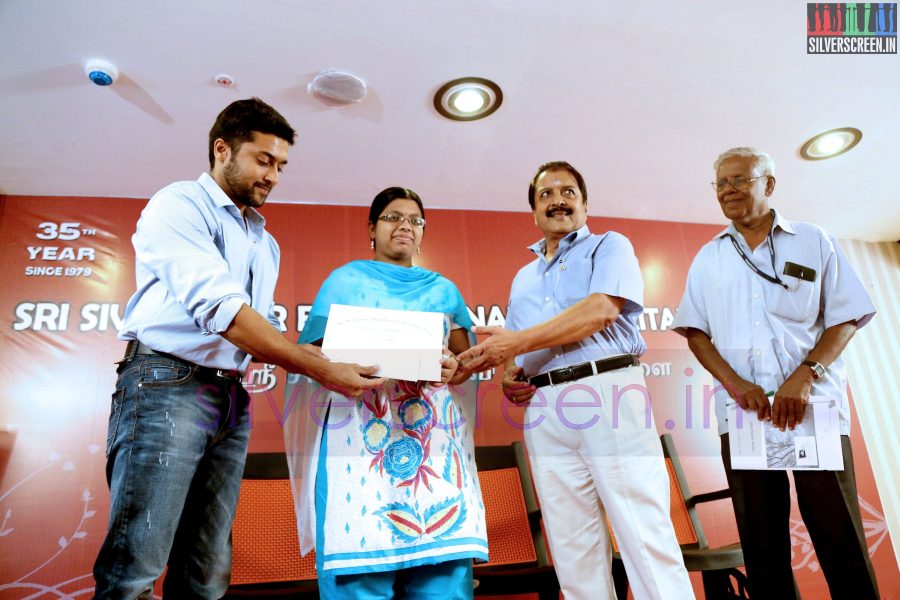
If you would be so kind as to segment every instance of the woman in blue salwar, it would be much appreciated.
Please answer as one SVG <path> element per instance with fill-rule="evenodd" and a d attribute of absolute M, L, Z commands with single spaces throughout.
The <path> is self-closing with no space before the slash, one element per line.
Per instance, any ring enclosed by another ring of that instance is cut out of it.
<path fill-rule="evenodd" d="M 473 589 L 472 562 L 488 560 L 484 511 L 474 460 L 475 389 L 454 356 L 471 346 L 471 318 L 456 286 L 440 274 L 412 265 L 424 235 L 425 221 L 421 199 L 411 190 L 395 187 L 380 192 L 371 204 L 367 226 L 374 259 L 353 261 L 333 271 L 319 291 L 298 343 L 321 344 L 331 304 L 437 312 L 444 316 L 444 355 L 439 382 L 388 380 L 383 386 L 358 398 L 348 398 L 304 378 L 289 388 L 285 440 L 293 481 L 302 554 L 316 549 L 320 593 L 323 598 L 471 598 Z"/>

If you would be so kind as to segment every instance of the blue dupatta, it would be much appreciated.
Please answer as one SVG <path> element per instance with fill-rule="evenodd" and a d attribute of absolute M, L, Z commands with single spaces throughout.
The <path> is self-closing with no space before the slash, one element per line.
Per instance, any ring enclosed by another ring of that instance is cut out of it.
<path fill-rule="evenodd" d="M 377 308 L 439 312 L 450 315 L 452 322 L 451 328 L 461 327 L 469 331 L 473 324 L 462 297 L 454 284 L 440 274 L 418 267 L 406 267 L 378 261 L 356 260 L 333 271 L 320 288 L 298 342 L 311 343 L 323 339 L 331 304 L 341 304 Z"/>

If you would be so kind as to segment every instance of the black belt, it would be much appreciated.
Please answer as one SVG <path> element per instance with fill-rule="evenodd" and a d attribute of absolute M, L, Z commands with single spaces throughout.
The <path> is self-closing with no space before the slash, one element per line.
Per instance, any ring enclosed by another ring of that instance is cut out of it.
<path fill-rule="evenodd" d="M 168 358 L 182 363 L 202 373 L 209 374 L 224 379 L 231 380 L 242 381 L 241 372 L 235 369 L 230 370 L 205 367 L 169 354 L 155 351 L 138 340 L 132 340 L 127 343 L 125 355 L 123 360 L 128 360 L 132 358 L 136 355 L 156 355 Z"/>
<path fill-rule="evenodd" d="M 609 371 L 632 366 L 639 366 L 639 360 L 637 356 L 632 354 L 627 354 L 579 364 L 554 370 L 531 377 L 528 382 L 537 388 L 549 385 L 555 385 L 573 381 L 586 377 Z"/>

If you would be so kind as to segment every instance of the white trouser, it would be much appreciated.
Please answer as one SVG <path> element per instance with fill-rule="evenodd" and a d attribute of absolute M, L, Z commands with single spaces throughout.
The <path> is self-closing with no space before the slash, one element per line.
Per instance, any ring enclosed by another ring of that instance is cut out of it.
<path fill-rule="evenodd" d="M 616 599 L 611 573 L 611 543 L 605 520 L 607 515 L 615 533 L 635 600 L 695 598 L 671 522 L 669 511 L 669 480 L 649 402 L 649 396 L 641 367 L 631 367 L 588 377 L 574 382 L 539 388 L 525 412 L 525 439 L 557 575 L 566 599 Z"/>

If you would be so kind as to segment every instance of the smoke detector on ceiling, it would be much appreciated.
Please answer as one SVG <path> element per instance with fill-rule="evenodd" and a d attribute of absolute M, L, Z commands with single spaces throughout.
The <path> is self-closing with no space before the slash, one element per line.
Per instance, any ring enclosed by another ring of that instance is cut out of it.
<path fill-rule="evenodd" d="M 117 68 L 114 64 L 102 59 L 94 59 L 88 61 L 85 65 L 85 74 L 89 77 L 90 81 L 99 86 L 110 86 L 117 80 L 119 73 Z"/>
<path fill-rule="evenodd" d="M 307 86 L 307 92 L 324 103 L 333 106 L 343 106 L 360 102 L 366 98 L 367 88 L 365 81 L 353 74 L 336 69 L 325 69 L 317 74 Z"/>
<path fill-rule="evenodd" d="M 234 78 L 228 74 L 223 73 L 215 76 L 214 80 L 219 86 L 228 88 L 234 86 L 235 82 Z"/>

